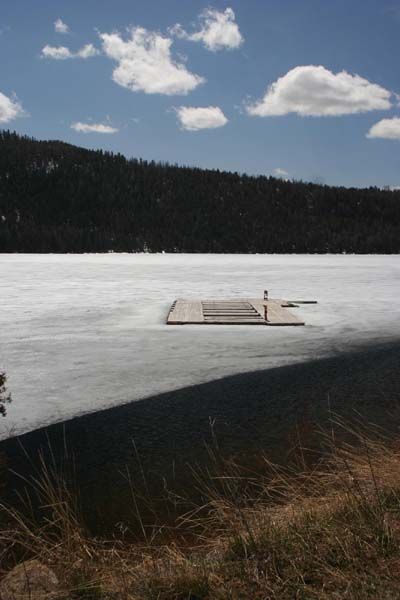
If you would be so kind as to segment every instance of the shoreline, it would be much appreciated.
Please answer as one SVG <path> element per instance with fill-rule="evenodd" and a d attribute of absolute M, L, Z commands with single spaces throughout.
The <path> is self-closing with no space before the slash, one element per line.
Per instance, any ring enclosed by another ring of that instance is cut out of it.
<path fill-rule="evenodd" d="M 6 453 L 9 470 L 7 496 L 22 486 L 21 480 L 13 472 L 28 478 L 32 476 L 41 454 L 59 468 L 68 470 L 73 465 L 75 483 L 81 491 L 84 510 L 90 512 L 95 498 L 98 503 L 94 520 L 117 519 L 130 493 L 126 478 L 127 469 L 135 478 L 142 472 L 158 485 L 161 479 L 171 479 L 178 485 L 185 485 L 189 465 L 201 464 L 207 461 L 208 449 L 217 439 L 218 451 L 225 456 L 242 456 L 266 452 L 276 460 L 286 461 L 297 431 L 327 424 L 332 413 L 348 420 L 365 420 L 392 433 L 397 432 L 400 422 L 400 342 L 328 358 L 232 376 L 166 393 L 82 416 L 0 442 L 0 452 Z"/>

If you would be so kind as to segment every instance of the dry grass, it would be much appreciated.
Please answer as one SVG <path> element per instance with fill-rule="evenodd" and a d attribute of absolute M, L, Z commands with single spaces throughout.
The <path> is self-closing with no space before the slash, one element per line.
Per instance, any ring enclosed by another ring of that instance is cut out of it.
<path fill-rule="evenodd" d="M 160 600 L 241 599 L 333 599 L 400 598 L 400 448 L 390 442 L 352 430 L 351 435 L 356 444 L 338 446 L 333 434 L 326 439 L 330 452 L 310 468 L 304 449 L 299 449 L 297 467 L 283 469 L 269 463 L 266 457 L 260 457 L 266 468 L 262 475 L 231 461 L 223 460 L 211 449 L 215 467 L 214 472 L 194 470 L 195 485 L 204 502 L 177 516 L 173 527 L 141 525 L 142 537 L 129 542 L 125 539 L 99 540 L 87 535 L 74 499 L 61 478 L 43 463 L 41 476 L 35 480 L 35 492 L 40 498 L 40 515 L 28 507 L 23 513 L 2 506 L 8 525 L 0 533 L 0 557 L 4 572 L 22 560 L 34 557 L 49 565 L 58 574 L 63 591 L 59 598 Z M 139 505 L 132 489 L 134 509 L 140 517 Z M 170 493 L 169 498 L 177 508 L 180 499 Z"/>

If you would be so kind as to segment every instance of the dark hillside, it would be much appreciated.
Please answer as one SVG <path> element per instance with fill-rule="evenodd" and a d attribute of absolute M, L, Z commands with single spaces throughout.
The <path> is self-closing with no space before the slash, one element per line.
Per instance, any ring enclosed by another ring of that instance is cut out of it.
<path fill-rule="evenodd" d="M 3 130 L 0 134 L 0 252 L 49 252 L 164 251 L 170 252 L 311 253 L 339 252 L 360 253 L 396 253 L 400 251 L 400 192 L 383 191 L 377 188 L 351 189 L 284 181 L 271 177 L 252 177 L 240 174 L 183 167 L 134 159 L 128 160 L 120 154 L 88 150 L 57 141 L 42 142 Z"/>

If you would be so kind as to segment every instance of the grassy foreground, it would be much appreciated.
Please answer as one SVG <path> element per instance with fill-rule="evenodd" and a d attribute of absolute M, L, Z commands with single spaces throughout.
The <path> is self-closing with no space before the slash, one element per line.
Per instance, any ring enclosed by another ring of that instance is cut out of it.
<path fill-rule="evenodd" d="M 310 459 L 311 453 L 299 446 L 292 466 L 284 468 L 271 464 L 265 456 L 256 457 L 257 469 L 240 466 L 235 461 L 222 459 L 215 448 L 209 450 L 214 468 L 192 470 L 197 502 L 166 489 L 162 516 L 157 514 L 151 499 L 138 493 L 132 481 L 132 511 L 139 525 L 136 532 L 127 531 L 123 523 L 118 524 L 119 535 L 107 540 L 93 538 L 80 520 L 77 497 L 68 490 L 62 478 L 44 463 L 41 475 L 34 480 L 31 492 L 40 498 L 40 514 L 33 517 L 26 499 L 27 508 L 23 513 L 2 505 L 3 524 L 0 534 L 0 579 L 15 565 L 29 558 L 36 558 L 53 569 L 61 583 L 59 598 L 158 600 L 338 598 L 361 599 L 369 598 L 386 599 L 400 598 L 400 447 L 394 442 L 355 431 L 346 430 L 351 443 L 337 444 L 333 430 L 325 439 L 324 457 Z"/>

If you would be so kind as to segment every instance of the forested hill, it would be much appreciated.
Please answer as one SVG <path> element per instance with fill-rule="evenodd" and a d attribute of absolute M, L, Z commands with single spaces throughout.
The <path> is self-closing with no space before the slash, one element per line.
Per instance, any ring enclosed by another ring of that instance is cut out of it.
<path fill-rule="evenodd" d="M 217 252 L 313 253 L 317 252 L 396 253 L 400 251 L 400 192 L 383 191 L 377 188 L 350 189 L 284 181 L 270 177 L 253 177 L 214 170 L 203 170 L 126 158 L 119 154 L 87 150 L 57 141 L 41 142 L 3 130 L 0 134 L 0 252 L 93 252 L 120 251 Z"/>

